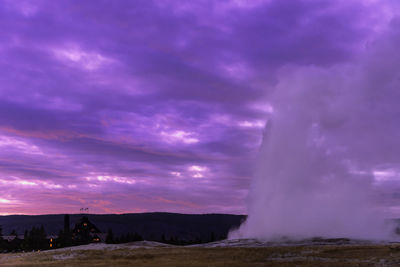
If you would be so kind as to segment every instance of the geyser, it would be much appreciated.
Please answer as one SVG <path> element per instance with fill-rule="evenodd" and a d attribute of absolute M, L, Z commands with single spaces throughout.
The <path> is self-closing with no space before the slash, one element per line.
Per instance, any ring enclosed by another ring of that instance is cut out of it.
<path fill-rule="evenodd" d="M 301 238 L 318 236 L 333 237 L 382 238 L 383 216 L 371 208 L 372 204 L 370 200 L 372 193 L 370 181 L 364 181 L 368 177 L 351 174 L 348 170 L 345 162 L 335 155 L 335 152 L 324 149 L 322 137 L 318 135 L 318 126 L 305 118 L 299 117 L 300 111 L 293 107 L 290 111 L 282 112 L 275 114 L 266 129 L 264 141 L 260 155 L 260 166 L 252 186 L 248 220 L 232 237 L 244 237 L 274 239 L 282 237 Z"/>
<path fill-rule="evenodd" d="M 362 56 L 351 63 L 323 68 L 315 67 L 288 67 L 280 71 L 279 81 L 270 99 L 274 109 L 266 125 L 263 143 L 260 151 L 258 168 L 249 192 L 248 218 L 239 229 L 230 234 L 230 238 L 251 238 L 274 239 L 285 237 L 293 238 L 322 237 L 343 237 L 367 239 L 385 239 L 394 238 L 392 229 L 385 224 L 386 215 L 383 207 L 382 192 L 389 187 L 375 176 L 377 169 L 388 168 L 398 173 L 400 148 L 399 143 L 399 120 L 400 57 L 397 49 L 400 45 L 400 35 L 396 29 L 380 37 L 380 41 L 374 42 Z"/>

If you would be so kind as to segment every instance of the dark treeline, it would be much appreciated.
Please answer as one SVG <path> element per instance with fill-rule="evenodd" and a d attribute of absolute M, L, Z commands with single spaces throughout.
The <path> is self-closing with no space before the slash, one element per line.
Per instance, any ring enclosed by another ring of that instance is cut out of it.
<path fill-rule="evenodd" d="M 115 244 L 125 243 L 146 240 L 175 245 L 187 245 L 211 242 L 225 239 L 230 229 L 237 227 L 245 217 L 237 215 L 216 214 L 196 215 L 161 213 L 144 213 L 142 214 L 102 215 L 79 214 L 70 215 L 6 216 L 0 216 L 0 225 L 4 226 L 2 232 L 0 228 L 0 252 L 27 251 L 52 249 L 100 242 L 104 243 Z"/>
<path fill-rule="evenodd" d="M 23 235 L 19 235 L 14 231 L 8 235 L 3 235 L 1 225 L 0 228 L 0 252 L 13 252 L 46 250 L 51 249 L 73 246 L 82 245 L 91 243 L 96 242 L 101 242 L 100 238 L 96 240 L 97 236 L 89 235 L 89 231 L 80 231 L 81 235 L 74 237 L 72 232 L 68 231 L 60 231 L 59 235 L 51 236 L 47 235 L 43 226 L 39 227 L 34 227 L 29 231 L 25 231 Z"/>
<path fill-rule="evenodd" d="M 183 240 L 192 240 L 197 238 L 206 239 L 210 237 L 210 233 L 214 232 L 216 236 L 226 235 L 233 228 L 237 228 L 245 220 L 245 216 L 240 215 L 218 214 L 187 214 L 165 213 L 138 213 L 134 214 L 104 214 L 100 215 L 92 214 L 87 214 L 88 219 L 95 223 L 97 227 L 105 234 L 110 227 L 116 237 L 124 234 L 137 232 L 146 240 L 151 240 L 160 239 L 163 233 L 168 240 L 171 236 Z M 64 215 L 34 215 L 33 216 L 19 215 L 0 216 L 0 223 L 3 227 L 3 232 L 8 235 L 14 228 L 19 233 L 23 234 L 25 230 L 29 230 L 34 226 L 38 227 L 43 224 L 48 235 L 58 235 L 63 225 Z M 71 227 L 81 220 L 82 214 L 70 214 Z"/>
<path fill-rule="evenodd" d="M 47 238 L 46 233 L 43 226 L 38 228 L 34 227 L 29 231 L 25 231 L 22 238 L 14 229 L 7 237 L 10 239 L 8 240 L 3 239 L 3 235 L 1 225 L 0 228 L 0 252 L 15 252 L 24 251 L 43 250 L 48 249 L 50 245 L 49 242 L 50 242 Z"/>
<path fill-rule="evenodd" d="M 8 235 L 5 236 L 0 225 L 0 252 L 6 252 L 33 251 L 44 250 L 87 244 L 95 242 L 102 242 L 100 238 L 101 234 L 95 225 L 90 222 L 86 216 L 83 216 L 80 222 L 76 224 L 73 230 L 70 230 L 69 215 L 65 215 L 65 219 L 64 230 L 60 230 L 58 235 L 47 235 L 43 225 L 39 227 L 34 227 L 29 231 L 25 230 L 24 234 L 21 236 L 14 230 Z"/>
<path fill-rule="evenodd" d="M 34 227 L 29 231 L 25 231 L 22 238 L 16 231 L 12 231 L 8 236 L 11 240 L 5 240 L 0 237 L 0 252 L 13 252 L 46 250 L 92 243 L 93 239 L 85 233 L 81 236 L 86 236 L 87 238 L 78 240 L 72 239 L 72 233 L 68 231 L 66 232 L 61 230 L 58 236 L 55 237 L 51 236 L 47 236 L 44 227 Z M 161 242 L 166 244 L 179 245 L 185 245 L 205 243 L 216 241 L 215 235 L 212 231 L 209 238 L 205 239 L 198 238 L 191 240 L 184 240 L 171 236 L 166 238 L 164 234 L 159 238 L 155 238 L 153 241 Z M 118 236 L 114 236 L 113 232 L 109 228 L 104 242 L 108 244 L 117 244 L 141 241 L 145 240 L 139 233 L 129 233 Z M 1 226 L 0 228 L 0 236 L 3 236 Z M 222 237 L 217 239 L 223 239 Z"/>
<path fill-rule="evenodd" d="M 119 236 L 120 237 L 115 237 L 113 233 L 112 229 L 109 229 L 107 233 L 107 236 L 105 240 L 105 243 L 110 244 L 117 244 L 133 242 L 138 241 L 142 241 L 144 240 L 142 236 L 140 234 L 136 233 L 129 233 L 125 235 L 124 234 Z"/>
<path fill-rule="evenodd" d="M 89 221 L 87 217 L 82 217 L 81 221 L 75 225 L 74 229 L 69 229 L 69 215 L 65 215 L 66 223 L 64 226 L 64 230 L 60 230 L 58 235 L 47 235 L 44 226 L 37 227 L 33 227 L 30 231 L 26 230 L 23 235 L 19 235 L 14 229 L 9 235 L 4 235 L 4 234 L 0 225 L 0 252 L 13 252 L 46 250 L 51 249 L 95 243 L 103 242 L 109 244 L 118 244 L 145 240 L 140 233 L 132 232 L 126 234 L 114 235 L 112 229 L 110 228 L 107 233 L 101 233 L 97 227 Z M 146 240 L 161 242 L 166 244 L 179 245 L 185 245 L 205 243 L 225 239 L 225 235 L 216 236 L 214 232 L 211 232 L 209 236 L 198 237 L 191 239 L 182 239 L 176 236 L 170 235 L 168 236 L 164 234 L 160 235 L 154 235 Z"/>
<path fill-rule="evenodd" d="M 161 237 L 148 239 L 148 241 L 153 241 L 160 242 L 165 244 L 178 245 L 187 245 L 207 243 L 226 239 L 227 235 L 221 235 L 217 237 L 214 232 L 211 232 L 209 237 L 202 237 L 204 238 L 197 237 L 190 240 L 182 239 L 172 235 L 167 237 L 165 234 L 162 234 Z M 117 244 L 133 242 L 138 241 L 144 241 L 143 237 L 137 233 L 129 233 L 125 235 L 123 234 L 117 237 L 113 233 L 112 229 L 109 229 L 106 236 L 105 243 L 110 244 Z"/>
<path fill-rule="evenodd" d="M 179 238 L 175 236 L 171 236 L 167 237 L 166 235 L 162 235 L 160 240 L 158 240 L 159 242 L 167 244 L 176 245 L 186 245 L 199 244 L 213 242 L 226 239 L 228 237 L 225 235 L 221 235 L 217 237 L 215 233 L 211 232 L 209 236 L 209 237 L 204 236 L 202 237 L 197 237 L 190 240 L 182 239 Z"/>

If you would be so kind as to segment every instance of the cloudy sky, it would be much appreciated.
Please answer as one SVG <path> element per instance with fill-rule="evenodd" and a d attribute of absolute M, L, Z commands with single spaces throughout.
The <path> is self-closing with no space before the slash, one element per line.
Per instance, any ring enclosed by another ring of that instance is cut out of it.
<path fill-rule="evenodd" d="M 246 199 L 265 124 L 275 110 L 270 95 L 281 88 L 286 71 L 308 67 L 324 70 L 358 62 L 383 35 L 400 45 L 400 33 L 395 31 L 398 25 L 396 1 L 310 0 L 231 0 L 207 0 L 191 1 L 169 0 L 105 1 L 0 0 L 0 214 L 19 214 L 76 213 L 84 206 L 94 213 L 111 213 L 161 211 L 189 213 L 246 213 Z M 383 161 L 386 170 L 373 169 L 383 179 L 391 175 Z M 385 162 L 393 164 L 397 151 Z M 386 190 L 393 187 L 393 179 L 388 179 L 391 186 L 381 186 Z M 290 85 L 295 87 L 298 80 L 292 80 Z M 389 125 L 396 125 L 395 116 Z"/>

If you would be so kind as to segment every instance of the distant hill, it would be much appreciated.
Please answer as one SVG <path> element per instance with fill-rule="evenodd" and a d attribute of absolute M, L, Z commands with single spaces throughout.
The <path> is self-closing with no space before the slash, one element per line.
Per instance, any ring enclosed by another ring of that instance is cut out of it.
<path fill-rule="evenodd" d="M 114 214 L 100 215 L 91 214 L 87 215 L 90 221 L 94 223 L 101 231 L 106 233 L 111 228 L 115 236 L 130 233 L 137 233 L 147 240 L 161 240 L 163 236 L 167 240 L 171 238 L 183 240 L 194 240 L 198 239 L 204 242 L 211 238 L 220 239 L 224 239 L 230 230 L 238 227 L 245 219 L 246 215 L 214 214 L 188 214 L 166 213 L 157 212 L 155 213 L 146 213 L 124 214 L 118 215 Z M 0 225 L 2 226 L 4 235 L 9 234 L 14 228 L 18 234 L 23 234 L 25 230 L 29 230 L 34 226 L 38 227 L 43 225 L 47 234 L 57 234 L 63 229 L 64 219 L 64 214 L 58 215 L 20 215 L 0 216 Z M 70 214 L 71 228 L 78 222 L 83 215 L 81 214 Z"/>

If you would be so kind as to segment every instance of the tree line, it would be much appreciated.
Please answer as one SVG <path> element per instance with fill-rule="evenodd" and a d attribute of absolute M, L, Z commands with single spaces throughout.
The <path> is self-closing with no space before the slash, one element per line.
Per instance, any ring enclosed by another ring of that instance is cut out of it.
<path fill-rule="evenodd" d="M 49 248 L 49 241 L 46 237 L 46 233 L 44 229 L 43 225 L 40 227 L 34 227 L 29 231 L 25 230 L 24 234 L 22 239 L 14 229 L 10 234 L 11 240 L 4 240 L 3 237 L 2 228 L 0 225 L 0 252 L 12 252 L 27 251 L 40 250 L 44 250 Z"/>
<path fill-rule="evenodd" d="M 79 239 L 74 239 L 72 233 L 68 230 L 66 231 L 60 230 L 58 236 L 47 236 L 46 232 L 42 224 L 40 227 L 33 227 L 30 231 L 26 230 L 23 235 L 23 238 L 14 230 L 9 234 L 10 240 L 4 240 L 3 237 L 2 227 L 0 225 L 0 252 L 11 252 L 32 251 L 45 250 L 65 247 L 88 244 L 94 241 L 92 240 L 88 234 L 83 232 Z M 213 231 L 210 235 L 211 236 L 202 238 L 198 237 L 191 240 L 180 239 L 170 235 L 167 239 L 165 234 L 163 234 L 157 238 L 149 238 L 149 240 L 161 242 L 166 244 L 179 245 L 185 245 L 205 243 L 225 239 L 222 236 L 217 238 Z M 138 241 L 142 241 L 144 240 L 142 236 L 136 232 L 124 234 L 116 236 L 113 233 L 112 229 L 109 229 L 106 236 L 105 240 L 101 240 L 98 242 L 104 242 L 108 244 L 118 244 Z"/>

